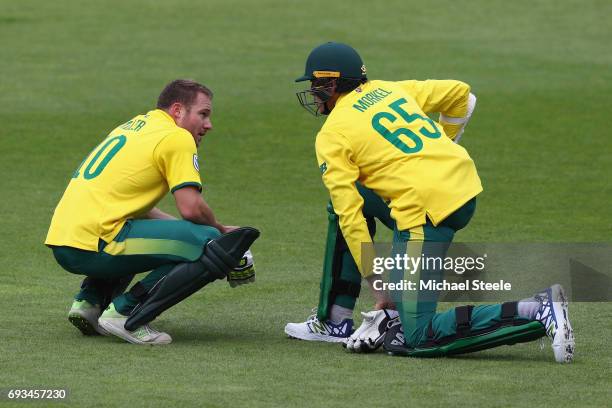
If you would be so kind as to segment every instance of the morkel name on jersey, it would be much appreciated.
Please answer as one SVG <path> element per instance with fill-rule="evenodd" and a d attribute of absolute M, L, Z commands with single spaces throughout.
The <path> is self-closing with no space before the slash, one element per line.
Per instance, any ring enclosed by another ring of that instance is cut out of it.
<path fill-rule="evenodd" d="M 360 112 L 364 112 L 371 106 L 382 100 L 387 96 L 393 92 L 389 91 L 380 88 L 378 88 L 370 92 L 369 92 L 361 98 L 356 101 L 358 102 L 352 106 Z"/>

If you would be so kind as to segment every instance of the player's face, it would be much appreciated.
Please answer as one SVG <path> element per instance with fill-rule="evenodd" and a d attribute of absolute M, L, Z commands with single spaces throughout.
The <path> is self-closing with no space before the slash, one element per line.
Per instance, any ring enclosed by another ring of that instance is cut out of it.
<path fill-rule="evenodd" d="M 322 78 L 311 81 L 311 88 L 310 90 L 313 96 L 314 101 L 317 107 L 317 112 L 319 115 L 324 114 L 328 114 L 331 108 L 329 104 L 330 100 L 334 99 L 335 81 L 331 81 L 326 78 Z M 331 106 L 333 107 L 333 103 Z"/>
<path fill-rule="evenodd" d="M 299 101 L 302 106 L 311 113 L 316 116 L 329 114 L 330 110 L 334 106 L 329 104 L 330 99 L 335 101 L 336 96 L 335 93 L 335 80 L 330 81 L 329 78 L 320 78 L 311 81 L 310 88 L 296 93 Z"/>
<path fill-rule="evenodd" d="M 199 146 L 202 138 L 208 131 L 212 129 L 211 117 L 212 111 L 212 103 L 209 97 L 202 93 L 198 93 L 195 101 L 189 108 L 183 108 L 180 116 L 175 120 L 178 126 L 187 130 L 192 134 L 197 146 Z"/>
<path fill-rule="evenodd" d="M 323 113 L 325 109 L 324 102 L 319 96 L 319 93 L 315 92 L 313 92 L 313 98 L 315 103 L 317 107 L 317 112 L 318 114 L 322 114 Z"/>
<path fill-rule="evenodd" d="M 317 113 L 322 115 L 325 110 L 324 101 L 321 96 L 326 95 L 326 85 L 316 80 L 311 82 L 311 88 L 310 90 L 317 108 Z"/>

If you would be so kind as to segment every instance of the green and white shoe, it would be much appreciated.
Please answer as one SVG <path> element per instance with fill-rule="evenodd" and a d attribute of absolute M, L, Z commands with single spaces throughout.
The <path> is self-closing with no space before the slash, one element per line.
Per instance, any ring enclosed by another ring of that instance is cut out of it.
<path fill-rule="evenodd" d="M 114 335 L 133 344 L 146 345 L 162 345 L 171 343 L 172 339 L 167 333 L 156 331 L 148 325 L 144 325 L 133 331 L 126 330 L 124 326 L 128 316 L 123 315 L 116 311 L 113 302 L 102 314 L 98 320 L 98 324 L 109 333 Z"/>
<path fill-rule="evenodd" d="M 101 311 L 98 305 L 93 305 L 85 300 L 75 300 L 72 305 L 68 315 L 68 319 L 74 326 L 80 330 L 83 335 L 89 336 L 101 334 L 102 335 L 108 335 L 108 333 L 98 325 L 98 320 Z"/>
<path fill-rule="evenodd" d="M 313 314 L 308 317 L 307 321 L 300 323 L 288 323 L 285 327 L 285 333 L 291 338 L 309 341 L 331 342 L 336 343 L 344 342 L 350 337 L 353 332 L 353 327 L 354 321 L 351 319 L 345 319 L 338 323 L 328 320 L 323 321 L 319 320 L 315 309 L 313 309 Z"/>
<path fill-rule="evenodd" d="M 569 320 L 568 305 L 568 300 L 561 285 L 556 284 L 533 296 L 535 299 L 540 302 L 540 306 L 536 314 L 535 319 L 541 322 L 545 327 L 547 336 L 552 340 L 552 346 L 555 358 L 558 363 L 572 363 L 575 351 L 575 342 L 574 333 Z"/>

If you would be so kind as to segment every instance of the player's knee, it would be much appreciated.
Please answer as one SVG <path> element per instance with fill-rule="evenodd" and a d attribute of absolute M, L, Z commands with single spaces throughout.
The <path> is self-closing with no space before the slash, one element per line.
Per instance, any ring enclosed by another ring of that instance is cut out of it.
<path fill-rule="evenodd" d="M 205 232 L 209 237 L 210 240 L 214 239 L 219 238 L 222 234 L 217 228 L 210 226 L 201 226 L 205 228 Z"/>
<path fill-rule="evenodd" d="M 223 234 L 216 228 L 208 225 L 192 224 L 191 229 L 192 237 L 199 245 L 203 246 L 207 244 L 211 240 L 218 238 Z"/>

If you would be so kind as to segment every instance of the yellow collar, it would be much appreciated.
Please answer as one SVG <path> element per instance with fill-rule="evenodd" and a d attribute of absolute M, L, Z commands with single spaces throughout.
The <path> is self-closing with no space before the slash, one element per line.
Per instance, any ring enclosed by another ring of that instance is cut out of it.
<path fill-rule="evenodd" d="M 159 115 L 162 118 L 168 121 L 171 121 L 173 124 L 177 124 L 176 123 L 174 120 L 168 113 L 161 109 L 156 109 L 151 111 L 147 114 Z"/>

